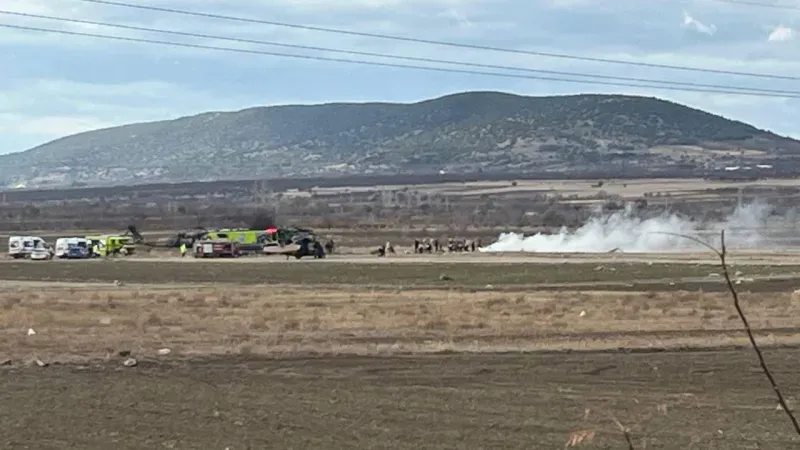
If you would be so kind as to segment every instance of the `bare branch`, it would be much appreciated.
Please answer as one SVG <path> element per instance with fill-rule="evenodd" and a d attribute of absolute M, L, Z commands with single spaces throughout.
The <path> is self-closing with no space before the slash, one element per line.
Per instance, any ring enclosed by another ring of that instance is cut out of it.
<path fill-rule="evenodd" d="M 723 229 L 721 233 L 721 249 L 720 256 L 723 273 L 727 286 L 734 300 L 734 305 L 753 348 L 757 355 L 762 370 L 769 381 L 771 386 L 775 393 L 781 406 L 790 420 L 797 434 L 800 436 L 800 424 L 788 405 L 764 359 L 763 354 L 755 339 L 747 318 L 741 307 L 738 293 L 731 279 L 726 261 L 727 251 L 725 243 L 725 233 Z"/>
<path fill-rule="evenodd" d="M 663 232 L 655 231 L 650 234 L 658 234 L 669 235 L 673 236 L 687 239 L 695 242 L 709 249 L 719 256 L 717 257 L 723 257 L 722 253 L 717 249 L 711 245 L 704 241 L 698 238 L 691 236 L 677 233 L 667 232 Z"/>
<path fill-rule="evenodd" d="M 618 428 L 622 434 L 625 440 L 628 445 L 628 450 L 635 450 L 635 446 L 634 446 L 631 434 L 629 429 L 624 426 L 618 418 L 614 414 L 609 411 L 605 411 L 606 415 L 611 419 Z"/>
<path fill-rule="evenodd" d="M 800 436 L 800 424 L 794 414 L 789 407 L 774 378 L 765 361 L 762 351 L 756 341 L 746 315 L 741 308 L 739 294 L 735 287 L 730 275 L 726 259 L 727 255 L 727 249 L 725 241 L 725 231 L 721 230 L 721 248 L 719 250 L 695 237 L 672 233 L 659 233 L 662 234 L 669 234 L 691 240 L 700 244 L 714 251 L 719 257 L 723 274 L 727 287 L 731 294 L 735 308 L 752 347 L 757 355 L 762 371 L 767 378 L 777 398 L 780 405 L 787 415 L 794 428 L 795 432 Z"/>
<path fill-rule="evenodd" d="M 629 450 L 635 450 L 635 449 L 630 432 L 627 428 L 623 426 L 621 422 L 615 417 L 612 416 L 612 419 L 618 427 L 622 433 L 628 445 Z"/>

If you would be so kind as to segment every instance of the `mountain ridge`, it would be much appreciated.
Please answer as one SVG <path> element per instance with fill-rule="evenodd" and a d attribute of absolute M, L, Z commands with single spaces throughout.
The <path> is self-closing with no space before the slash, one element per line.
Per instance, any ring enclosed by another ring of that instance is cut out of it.
<path fill-rule="evenodd" d="M 605 94 L 576 94 L 560 96 L 527 96 L 495 91 L 470 91 L 407 103 L 373 102 L 333 102 L 317 104 L 252 107 L 236 111 L 213 111 L 161 121 L 134 123 L 62 137 L 23 152 L 0 156 L 0 184 L 51 186 L 75 183 L 101 184 L 105 182 L 172 182 L 254 177 L 372 174 L 423 171 L 575 171 L 600 165 L 651 168 L 676 165 L 706 167 L 737 163 L 755 163 L 800 155 L 800 142 L 741 122 L 654 97 Z"/>

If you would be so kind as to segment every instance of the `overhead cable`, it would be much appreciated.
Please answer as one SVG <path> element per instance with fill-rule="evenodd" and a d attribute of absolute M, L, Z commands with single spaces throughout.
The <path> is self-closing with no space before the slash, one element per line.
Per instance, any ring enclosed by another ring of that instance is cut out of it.
<path fill-rule="evenodd" d="M 618 76 L 527 68 L 521 67 L 458 61 L 381 53 L 292 44 L 270 41 L 258 40 L 205 34 L 127 25 L 105 22 L 0 10 L 0 14 L 81 24 L 155 33 L 242 43 L 335 53 L 409 61 L 451 65 L 487 69 L 507 70 L 511 71 L 535 73 L 550 75 L 611 80 L 641 83 L 651 83 L 678 86 L 741 91 L 800 96 L 800 91 L 758 88 L 715 84 L 711 84 Z"/>
<path fill-rule="evenodd" d="M 778 9 L 791 10 L 800 11 L 800 6 L 794 5 L 789 5 L 769 3 L 756 1 L 744 0 L 711 0 L 720 3 L 725 3 L 744 6 Z"/>
<path fill-rule="evenodd" d="M 707 89 L 651 84 L 636 84 L 595 80 L 587 80 L 496 72 L 459 69 L 406 64 L 402 64 L 308 55 L 273 52 L 258 50 L 216 46 L 118 36 L 53 29 L 0 23 L 0 27 L 12 29 L 113 40 L 209 50 L 213 50 L 255 55 L 260 55 L 354 64 L 452 73 L 547 81 L 612 86 L 631 88 L 644 88 L 688 92 L 693 92 L 779 98 L 800 98 L 800 95 L 745 91 L 714 89 Z"/>
<path fill-rule="evenodd" d="M 77 0 L 82 2 L 176 14 L 215 19 L 274 26 L 348 35 L 427 44 L 524 55 L 584 61 L 611 64 L 646 67 L 675 70 L 742 76 L 751 77 L 800 81 L 800 77 L 794 76 L 737 71 L 675 65 L 651 63 L 565 54 L 561 53 L 533 51 L 445 41 L 392 35 L 331 28 L 260 19 L 192 11 L 179 9 L 160 7 L 108 0 Z"/>

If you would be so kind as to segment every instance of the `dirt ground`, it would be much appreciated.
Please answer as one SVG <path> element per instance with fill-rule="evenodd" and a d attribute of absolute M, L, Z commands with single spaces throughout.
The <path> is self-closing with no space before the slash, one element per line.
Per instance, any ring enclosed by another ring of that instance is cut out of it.
<path fill-rule="evenodd" d="M 0 260 L 0 449 L 196 449 L 200 450 L 291 449 L 554 449 L 579 440 L 578 448 L 629 448 L 617 424 L 629 428 L 635 449 L 789 449 L 800 445 L 761 370 L 744 333 L 713 254 L 491 254 L 407 255 L 414 237 L 468 237 L 490 243 L 504 230 L 491 228 L 458 231 L 430 228 L 362 231 L 356 228 L 318 230 L 341 245 L 341 253 L 319 261 L 261 257 L 209 261 L 176 257 L 176 251 L 154 250 L 126 259 L 45 262 Z M 729 261 L 737 290 L 772 371 L 793 408 L 800 406 L 800 248 L 782 239 L 772 252 L 732 251 Z M 600 190 L 632 200 L 657 191 L 675 198 L 716 195 L 707 189 L 754 186 L 766 183 L 710 183 L 703 180 L 608 181 L 599 189 L 594 180 L 520 182 L 458 183 L 415 187 L 456 197 L 498 194 L 514 196 L 536 191 L 595 198 Z M 389 239 L 399 252 L 387 258 L 371 257 L 368 252 Z M 165 237 L 171 233 L 142 230 L 149 240 Z M 797 179 L 766 182 L 773 186 L 797 186 Z M 54 240 L 53 231 L 25 232 Z M 87 234 L 87 230 L 63 231 L 60 236 Z M 123 365 L 130 356 L 136 359 L 134 367 Z"/>
<path fill-rule="evenodd" d="M 138 367 L 127 368 L 114 361 L 77 366 L 63 365 L 24 368 L 0 367 L 0 420 L 2 448 L 10 449 L 188 449 L 339 448 L 448 449 L 461 448 L 504 449 L 563 448 L 572 435 L 586 437 L 580 448 L 628 448 L 611 416 L 630 429 L 635 448 L 660 449 L 712 448 L 717 449 L 795 449 L 800 443 L 776 403 L 770 389 L 758 371 L 751 350 L 635 354 L 611 353 L 517 355 L 439 355 L 408 357 L 350 357 L 270 360 L 251 357 L 230 357 L 208 360 L 165 362 L 142 361 Z M 797 350 L 771 350 L 767 354 L 786 392 L 800 393 L 800 379 L 792 376 L 798 364 Z"/>
<path fill-rule="evenodd" d="M 523 259 L 509 260 L 497 257 L 494 263 L 475 263 L 466 258 L 444 258 L 437 260 L 416 260 L 412 258 L 356 259 L 345 257 L 320 260 L 287 260 L 280 258 L 257 257 L 232 260 L 196 260 L 192 258 L 143 258 L 73 261 L 23 261 L 3 260 L 0 264 L 0 279 L 40 282 L 63 282 L 171 284 L 176 283 L 202 285 L 224 283 L 267 286 L 289 284 L 336 287 L 344 289 L 409 289 L 432 288 L 459 290 L 489 289 L 494 290 L 518 289 L 524 287 L 531 289 L 600 289 L 621 291 L 662 290 L 690 290 L 719 291 L 725 289 L 719 268 L 711 264 L 713 259 L 686 260 L 678 262 L 608 260 L 569 258 L 552 258 L 547 262 L 528 262 Z M 742 289 L 754 292 L 782 292 L 793 290 L 800 275 L 800 265 L 792 264 L 793 260 L 781 264 L 763 263 L 754 257 L 735 259 L 732 270 L 744 285 Z"/>
<path fill-rule="evenodd" d="M 262 258 L 216 261 L 156 257 L 106 261 L 1 262 L 0 267 L 0 437 L 1 448 L 174 449 L 347 448 L 447 449 L 458 448 L 563 448 L 570 438 L 584 438 L 580 448 L 627 448 L 614 419 L 630 429 L 637 449 L 737 448 L 796 448 L 800 442 L 783 416 L 746 340 L 717 268 L 701 255 L 674 259 L 605 259 L 593 256 L 519 258 L 473 255 L 476 261 L 456 257 L 420 262 L 408 258 L 359 260 L 347 257 L 302 261 Z M 775 375 L 793 407 L 799 404 L 800 295 L 795 294 L 800 268 L 790 257 L 739 254 L 733 272 L 746 310 Z M 123 366 L 129 351 L 139 365 Z"/>
<path fill-rule="evenodd" d="M 368 254 L 373 248 L 347 248 L 347 253 L 328 255 L 324 262 L 339 262 L 365 264 L 384 264 L 407 263 L 411 264 L 426 263 L 471 263 L 475 264 L 514 263 L 598 263 L 616 262 L 621 263 L 644 263 L 653 262 L 681 264 L 708 264 L 715 265 L 719 263 L 718 258 L 710 252 L 640 253 L 534 253 L 512 252 L 478 252 L 431 254 L 405 254 L 403 248 L 399 248 L 397 253 L 384 258 Z M 752 251 L 740 250 L 730 252 L 728 260 L 733 264 L 800 265 L 800 248 L 793 251 Z M 127 259 L 155 262 L 195 260 L 189 257 L 181 259 L 177 250 L 153 250 L 153 251 L 132 256 Z M 258 256 L 218 260 L 214 262 L 261 263 L 286 263 L 286 257 L 277 255 Z"/>
<path fill-rule="evenodd" d="M 701 179 L 653 179 L 631 180 L 605 180 L 602 187 L 595 186 L 598 180 L 517 180 L 515 185 L 508 181 L 471 182 L 463 183 L 445 183 L 415 186 L 416 190 L 423 192 L 432 192 L 445 193 L 452 196 L 461 195 L 503 194 L 529 192 L 555 192 L 565 195 L 577 194 L 583 196 L 591 196 L 602 190 L 610 194 L 623 196 L 625 198 L 635 198 L 651 192 L 658 192 L 674 194 L 697 192 L 703 193 L 713 189 L 760 187 L 776 187 L 797 186 L 800 182 L 794 179 L 775 179 L 746 182 L 712 181 Z M 356 192 L 365 188 L 350 187 L 320 189 L 319 194 L 328 193 Z M 383 190 L 401 189 L 406 186 L 379 186 Z"/>

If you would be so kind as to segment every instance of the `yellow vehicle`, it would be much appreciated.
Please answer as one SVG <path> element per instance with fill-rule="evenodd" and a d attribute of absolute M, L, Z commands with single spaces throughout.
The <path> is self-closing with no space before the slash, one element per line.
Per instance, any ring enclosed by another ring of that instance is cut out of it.
<path fill-rule="evenodd" d="M 110 256 L 121 255 L 125 256 L 133 254 L 135 252 L 136 248 L 132 237 L 128 236 L 108 235 L 102 236 L 86 236 L 93 250 L 93 256 Z"/>
<path fill-rule="evenodd" d="M 208 232 L 205 237 L 212 240 L 229 240 L 237 243 L 240 250 L 251 251 L 260 251 L 267 238 L 265 230 L 237 229 L 221 229 Z"/>

